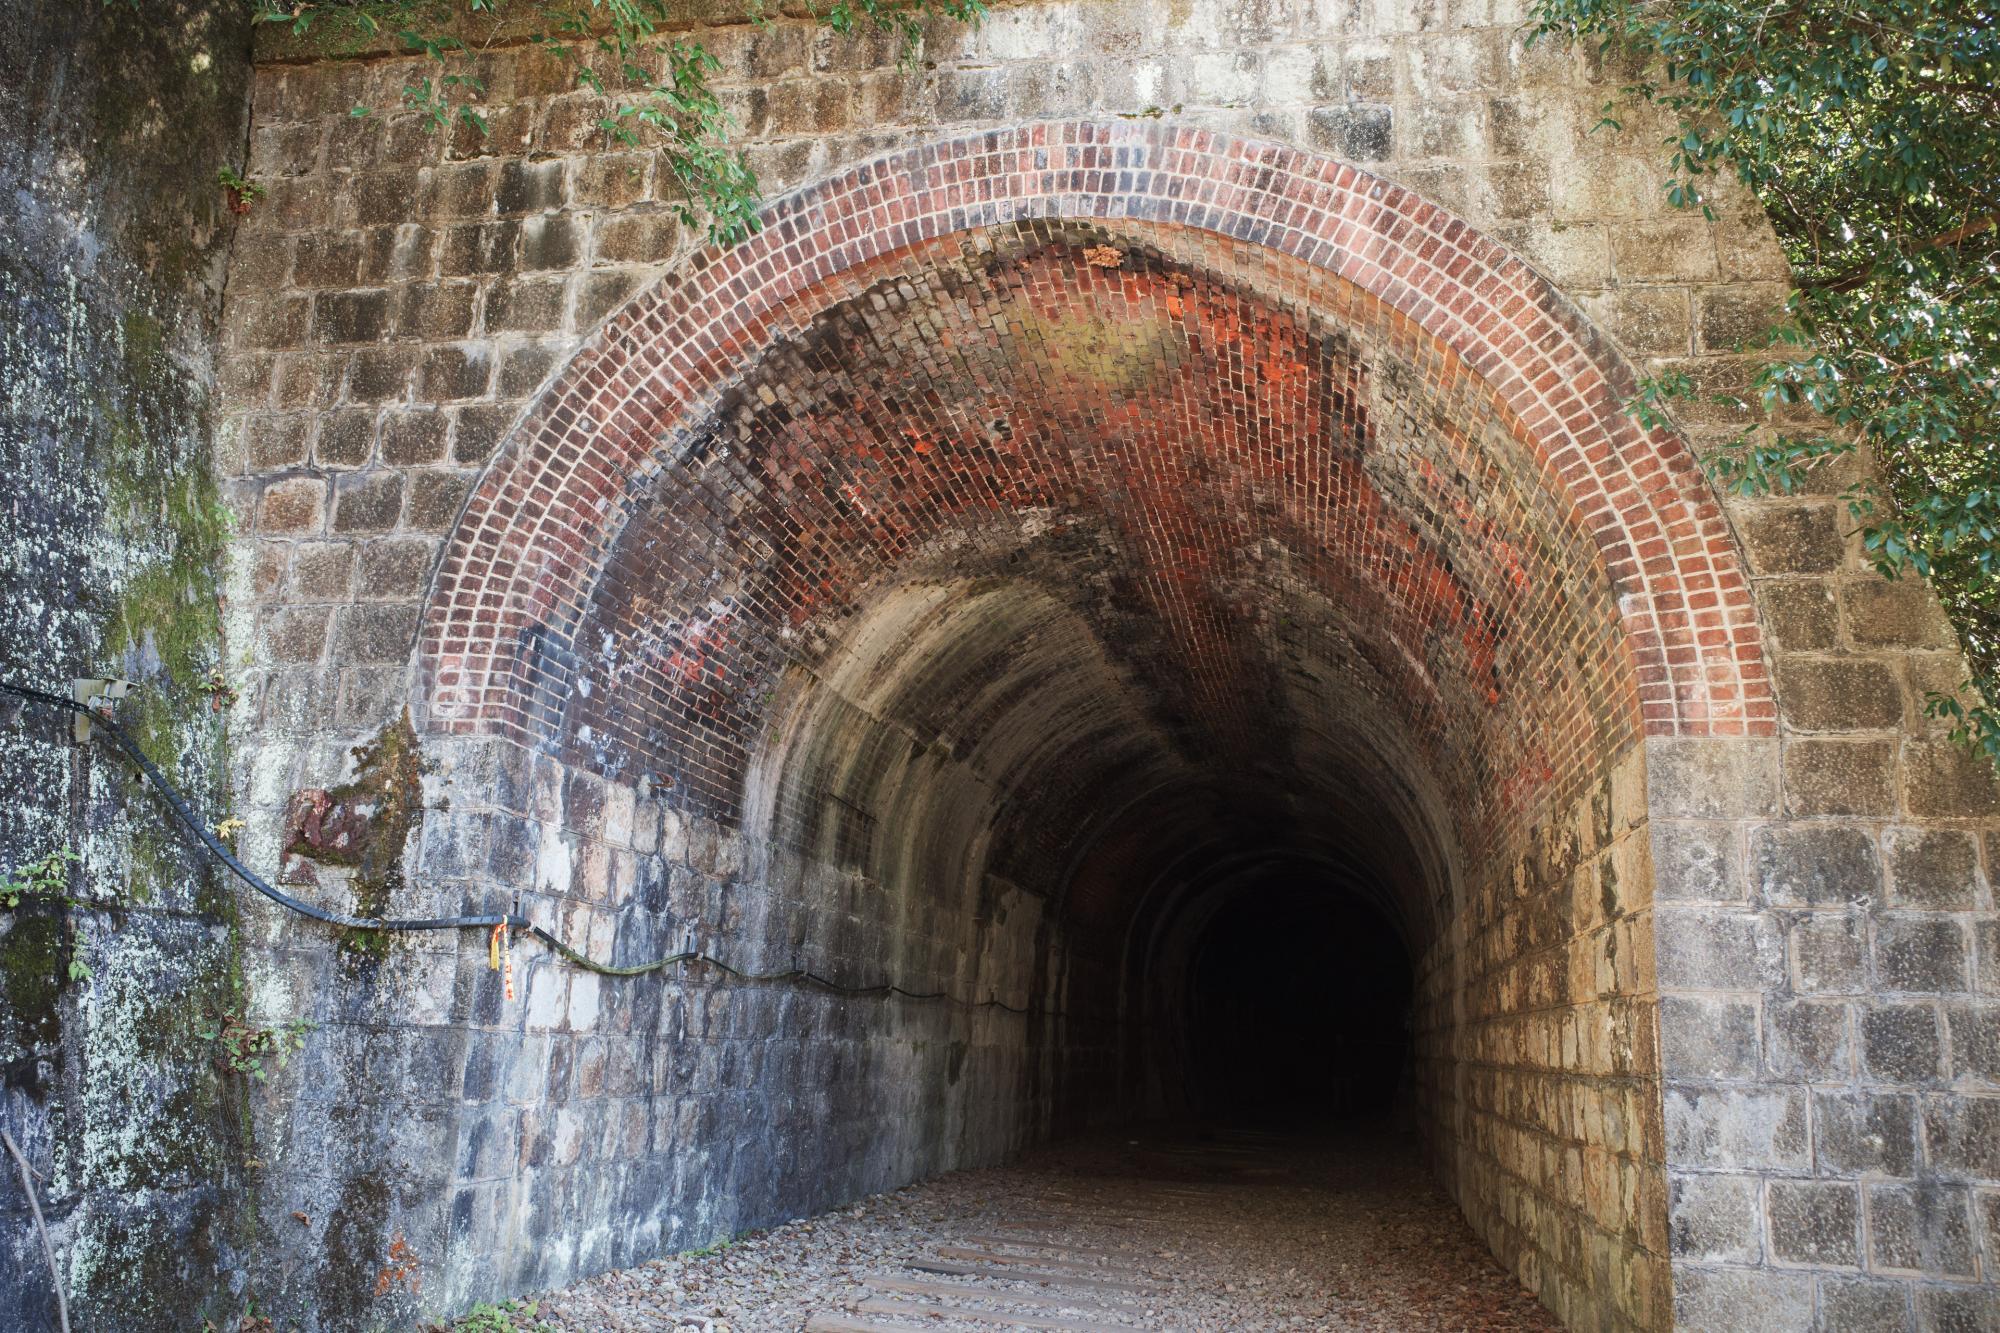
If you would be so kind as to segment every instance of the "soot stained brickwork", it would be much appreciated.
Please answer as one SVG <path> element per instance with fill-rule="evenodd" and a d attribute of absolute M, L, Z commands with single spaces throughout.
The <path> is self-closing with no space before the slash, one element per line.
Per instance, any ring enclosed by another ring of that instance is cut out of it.
<path fill-rule="evenodd" d="M 1526 496 L 1509 480 L 1522 466 L 1504 429 L 1450 357 L 1379 314 L 1380 329 L 1308 326 L 1121 234 L 1039 227 L 980 234 L 849 277 L 862 294 L 827 308 L 800 339 L 767 352 L 701 424 L 682 428 L 643 474 L 582 622 L 537 632 L 547 733 L 572 760 L 612 775 L 640 769 L 685 796 L 691 810 L 735 822 L 747 756 L 765 730 L 762 711 L 794 672 L 807 676 L 876 584 L 932 577 L 1029 580 L 1095 621 L 1106 653 L 1146 688 L 1162 763 L 1243 772 L 1292 748 L 1279 666 L 1265 644 L 1290 629 L 1268 605 L 1294 586 L 1342 611 L 1338 632 L 1362 662 L 1363 713 L 1401 720 L 1475 845 L 1535 800 L 1553 773 L 1577 768 L 1579 751 L 1629 742 L 1639 723 L 1622 667 L 1616 607 L 1586 539 L 1545 493 Z M 1107 807 L 1123 799 L 1094 776 L 1106 754 L 1092 743 L 1047 748 L 1045 768 L 1006 776 L 1050 803 L 1023 828 L 1061 824 L 1065 789 L 1099 787 Z M 975 700 L 926 691 L 918 737 L 979 734 L 959 712 Z M 1173 250 L 1228 262 L 1222 244 L 1166 231 Z M 1120 779 L 1142 789 L 1163 775 L 1130 765 Z M 1293 272 L 1295 300 L 1317 295 Z M 1076 849 L 1045 837 L 1058 860 Z"/>
<path fill-rule="evenodd" d="M 551 616 L 575 614 L 577 574 L 595 566 L 586 550 L 615 486 L 651 448 L 651 433 L 714 386 L 729 353 L 801 318 L 787 303 L 802 289 L 884 252 L 1009 215 L 1114 216 L 1202 227 L 1330 271 L 1428 330 L 1490 384 L 1538 460 L 1607 547 L 1611 577 L 1643 594 L 1626 600 L 1648 727 L 1692 734 L 1753 734 L 1769 731 L 1774 711 L 1739 558 L 1683 444 L 1642 434 L 1617 408 L 1623 373 L 1576 315 L 1534 272 L 1416 196 L 1352 170 L 1271 145 L 1232 142 L 1205 132 L 1059 125 L 1004 132 L 928 147 L 791 197 L 765 233 L 690 269 L 711 295 L 691 306 L 672 282 L 627 308 L 539 405 L 530 429 L 473 498 L 426 630 L 426 654 L 439 670 L 438 719 L 459 728 L 522 729 L 524 666 L 510 640 Z M 664 343 L 676 350 L 650 358 L 639 349 Z"/>
<path fill-rule="evenodd" d="M 338 784 L 351 745 L 412 706 L 439 771 L 399 907 L 524 905 L 571 940 L 629 962 L 691 941 L 860 979 L 890 974 L 1061 1013 L 965 1016 L 708 985 L 604 983 L 528 958 L 522 1007 L 502 1005 L 479 943 L 342 970 L 329 943 L 250 915 L 252 979 L 270 1018 L 319 1017 L 304 1076 L 272 1094 L 273 1196 L 328 1224 L 272 1240 L 286 1263 L 365 1265 L 402 1234 L 426 1260 L 436 1309 L 688 1244 L 1174 1096 L 1171 990 L 1201 904 L 1260 867 L 1296 866 L 1385 907 L 1418 957 L 1418 1109 L 1442 1175 L 1497 1253 L 1575 1327 L 1896 1327 L 1991 1323 L 1999 1171 L 1982 1148 L 2000 1089 L 1980 1052 L 1993 1005 L 1992 782 L 1954 756 L 1915 703 L 1960 667 L 1929 593 L 1867 575 L 1844 536 L 1837 489 L 1770 501 L 1715 497 L 1691 459 L 1742 424 L 1720 408 L 1688 411 L 1682 439 L 1640 437 L 1615 409 L 1632 361 L 1723 387 L 1785 275 L 1763 220 L 1727 197 L 1712 222 L 1660 204 L 1652 127 L 1586 134 L 1617 74 L 1523 45 L 1507 7 L 1011 6 L 974 35 L 934 37 L 929 71 L 774 26 L 709 29 L 767 185 L 784 191 L 762 239 L 710 255 L 671 220 L 659 162 L 593 140 L 594 110 L 530 50 L 481 55 L 500 133 L 427 140 L 406 117 L 351 118 L 353 100 L 394 101 L 408 62 L 286 58 L 259 73 L 253 171 L 273 189 L 237 246 L 223 375 L 243 539 L 247 851 L 271 866 L 292 792 Z M 1298 511 L 1294 449 L 1318 448 L 1372 524 L 1324 530 Z M 311 1145 L 381 1125 L 366 1172 Z M 1287 397 L 1288 366 L 1314 386 L 1358 377 L 1351 404 Z M 1163 470 L 1082 467 L 1102 434 Z M 988 439 L 994 401 L 1047 435 Z M 1474 669 L 1489 628 L 1497 703 Z M 1258 466 L 1216 467 L 1256 438 Z M 1144 408 L 1114 423 L 1089 397 Z"/>

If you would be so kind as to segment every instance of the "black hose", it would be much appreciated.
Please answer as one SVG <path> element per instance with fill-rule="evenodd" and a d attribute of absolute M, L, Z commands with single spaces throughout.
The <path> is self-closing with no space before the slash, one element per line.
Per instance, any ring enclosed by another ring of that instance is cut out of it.
<path fill-rule="evenodd" d="M 330 912 L 285 893 L 248 868 L 193 812 L 182 795 L 117 722 L 75 699 L 0 680 L 0 692 L 86 718 L 109 734 L 159 793 L 178 822 L 239 879 L 270 900 L 293 911 L 328 924 L 353 929 L 392 931 L 424 931 L 503 927 L 529 933 L 572 964 L 603 975 L 626 977 L 643 975 L 675 965 L 706 964 L 741 982 L 800 982 L 843 995 L 876 995 L 922 1001 L 942 1001 L 968 1008 L 997 1008 L 1016 1015 L 1035 1012 L 1035 1006 L 1013 1006 L 996 998 L 965 1000 L 943 991 L 914 992 L 894 983 L 850 986 L 801 968 L 765 973 L 747 972 L 699 950 L 677 952 L 647 963 L 624 967 L 598 962 L 572 948 L 544 928 L 515 913 L 479 914 L 429 918 L 368 918 Z"/>

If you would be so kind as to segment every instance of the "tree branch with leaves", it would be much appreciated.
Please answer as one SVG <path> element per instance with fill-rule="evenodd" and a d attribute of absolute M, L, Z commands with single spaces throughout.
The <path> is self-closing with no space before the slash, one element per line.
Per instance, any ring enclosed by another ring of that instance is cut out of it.
<path fill-rule="evenodd" d="M 1708 210 L 1708 180 L 1731 172 L 1764 203 L 1791 263 L 1795 286 L 1780 320 L 1749 350 L 1766 353 L 1751 383 L 1760 403 L 1786 421 L 1809 409 L 1810 429 L 1745 430 L 1708 460 L 1712 475 L 1738 494 L 1794 493 L 1815 471 L 1864 449 L 1879 468 L 1843 495 L 1870 561 L 1884 577 L 1925 576 L 1941 597 L 1974 673 L 1957 694 L 1932 693 L 1926 705 L 1959 739 L 2000 764 L 2000 315 L 2000 9 L 1985 0 L 1558 0 L 1534 0 L 1532 39 L 1594 45 L 1647 71 L 1622 96 L 1669 111 L 1677 128 L 1665 143 L 1670 203 Z M 1684 375 L 1649 379 L 1632 407 L 1657 419 L 1697 390 Z"/>

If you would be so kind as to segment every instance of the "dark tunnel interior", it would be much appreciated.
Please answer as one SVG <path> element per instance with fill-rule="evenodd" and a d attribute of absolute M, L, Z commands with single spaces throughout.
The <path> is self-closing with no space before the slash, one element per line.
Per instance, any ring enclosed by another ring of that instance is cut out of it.
<path fill-rule="evenodd" d="M 1216 912 L 1196 940 L 1186 984 L 1187 1105 L 1201 1119 L 1302 1129 L 1324 1121 L 1390 1118 L 1409 1107 L 1412 975 L 1404 944 L 1390 923 L 1367 902 L 1330 886 L 1281 875 L 1247 882 Z"/>

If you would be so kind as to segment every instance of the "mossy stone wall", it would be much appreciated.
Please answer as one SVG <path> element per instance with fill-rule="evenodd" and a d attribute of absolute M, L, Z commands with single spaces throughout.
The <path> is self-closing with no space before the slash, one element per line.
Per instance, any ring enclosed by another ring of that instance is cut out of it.
<path fill-rule="evenodd" d="M 74 677 L 121 676 L 139 684 L 122 713 L 144 745 L 215 823 L 225 819 L 226 693 L 217 686 L 222 665 L 220 577 L 228 522 L 210 460 L 213 355 L 231 218 L 216 179 L 221 165 L 242 165 L 247 115 L 248 6 L 195 0 L 0 0 L 0 181 L 9 203 L 0 246 L 0 462 L 9 492 L 0 509 L 0 678 L 65 693 Z M 108 748 L 72 745 L 69 719 L 0 702 L 0 870 L 15 870 L 66 850 L 77 857 L 59 896 L 30 895 L 0 918 L 0 1119 L 33 1162 L 76 1328 L 192 1328 L 241 1308 L 237 1257 L 247 1237 L 243 1087 L 219 1069 L 201 1032 L 230 1002 L 236 954 L 226 891 Z M 54 1327 L 51 1278 L 10 1161 L 0 1191 L 0 1328 Z"/>

